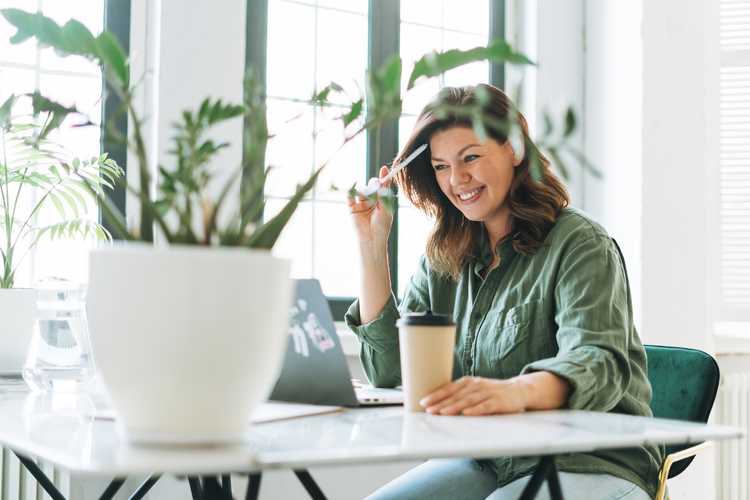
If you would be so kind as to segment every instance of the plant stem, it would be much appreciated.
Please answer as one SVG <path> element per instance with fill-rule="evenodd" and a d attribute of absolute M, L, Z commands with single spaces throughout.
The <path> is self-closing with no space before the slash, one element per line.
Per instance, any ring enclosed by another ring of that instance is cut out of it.
<path fill-rule="evenodd" d="M 3 159 L 5 182 L 4 181 L 5 193 L 2 192 L 2 186 L 0 186 L 0 194 L 2 194 L 2 205 L 5 221 L 5 240 L 6 244 L 3 253 L 3 273 L 0 279 L 0 288 L 11 288 L 13 285 L 12 260 L 13 256 L 13 249 L 11 245 L 12 235 L 12 220 L 9 208 L 9 184 L 6 142 L 6 131 L 3 127 L 1 131 L 2 135 L 1 140 L 3 151 Z"/>

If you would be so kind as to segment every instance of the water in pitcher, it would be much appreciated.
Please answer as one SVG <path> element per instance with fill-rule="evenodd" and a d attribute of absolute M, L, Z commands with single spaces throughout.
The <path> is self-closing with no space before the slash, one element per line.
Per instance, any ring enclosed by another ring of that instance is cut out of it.
<path fill-rule="evenodd" d="M 38 321 L 29 347 L 29 351 L 23 371 L 24 380 L 35 390 L 76 390 L 80 385 L 89 381 L 94 374 L 94 363 L 91 353 L 85 307 L 86 287 L 65 280 L 55 279 L 47 279 L 37 284 L 38 298 Z"/>

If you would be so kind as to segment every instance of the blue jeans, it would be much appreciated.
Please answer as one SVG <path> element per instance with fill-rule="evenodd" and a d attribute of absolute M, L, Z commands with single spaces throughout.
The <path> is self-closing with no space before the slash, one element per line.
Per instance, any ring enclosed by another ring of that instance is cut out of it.
<path fill-rule="evenodd" d="M 495 472 L 485 465 L 481 466 L 473 459 L 435 459 L 420 465 L 385 485 L 367 498 L 373 500 L 517 500 L 529 480 L 530 476 L 520 478 L 498 489 Z M 647 493 L 631 482 L 608 474 L 573 473 L 558 472 L 562 491 L 566 499 L 579 500 L 649 500 Z M 536 498 L 540 500 L 549 500 L 548 488 L 545 481 Z"/>

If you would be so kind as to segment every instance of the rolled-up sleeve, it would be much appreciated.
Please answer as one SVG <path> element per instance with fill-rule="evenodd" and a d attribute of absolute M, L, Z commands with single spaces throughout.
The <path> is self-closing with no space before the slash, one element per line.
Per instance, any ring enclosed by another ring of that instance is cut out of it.
<path fill-rule="evenodd" d="M 360 341 L 360 360 L 370 383 L 377 387 L 395 387 L 401 384 L 400 361 L 397 321 L 400 317 L 399 308 L 401 312 L 412 311 L 423 311 L 429 308 L 429 300 L 427 292 L 427 260 L 423 257 L 417 272 L 413 275 L 407 288 L 401 305 L 397 308 L 395 296 L 391 296 L 376 318 L 365 324 L 361 323 L 359 300 L 353 302 L 345 315 L 345 322 Z"/>
<path fill-rule="evenodd" d="M 525 366 L 522 372 L 545 371 L 553 373 L 565 379 L 570 385 L 571 390 L 567 403 L 568 408 L 601 411 L 608 411 L 614 408 L 626 392 L 631 376 L 628 355 L 629 336 L 634 335 L 628 283 L 614 244 L 608 237 L 597 235 L 586 238 L 578 244 L 573 245 L 562 255 L 554 294 L 556 303 L 555 322 L 557 326 L 556 339 L 559 351 L 555 357 L 538 360 Z"/>

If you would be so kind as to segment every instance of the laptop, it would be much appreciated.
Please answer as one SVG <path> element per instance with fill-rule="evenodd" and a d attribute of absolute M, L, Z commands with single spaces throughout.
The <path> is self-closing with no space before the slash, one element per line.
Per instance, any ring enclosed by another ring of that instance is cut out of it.
<path fill-rule="evenodd" d="M 371 405 L 394 405 L 403 403 L 403 392 L 396 389 L 381 389 L 353 383 L 344 353 L 334 325 L 333 318 L 326 299 L 318 281 L 314 279 L 295 280 L 295 297 L 290 310 L 289 339 L 280 375 L 269 399 L 288 402 L 356 407 Z"/>

